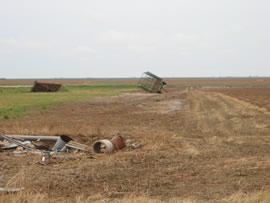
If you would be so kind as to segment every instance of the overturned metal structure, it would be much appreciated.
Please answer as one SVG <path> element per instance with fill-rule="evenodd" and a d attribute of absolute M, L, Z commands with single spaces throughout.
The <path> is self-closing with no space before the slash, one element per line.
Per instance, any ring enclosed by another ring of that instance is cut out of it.
<path fill-rule="evenodd" d="M 138 83 L 138 87 L 143 89 L 151 93 L 162 93 L 162 91 L 164 87 L 166 84 L 163 80 L 163 79 L 157 76 L 150 72 L 144 72 L 141 77 Z"/>
<path fill-rule="evenodd" d="M 35 80 L 34 85 L 31 90 L 31 92 L 56 92 L 60 90 L 62 86 L 62 84 L 46 83 L 41 83 L 36 81 Z"/>

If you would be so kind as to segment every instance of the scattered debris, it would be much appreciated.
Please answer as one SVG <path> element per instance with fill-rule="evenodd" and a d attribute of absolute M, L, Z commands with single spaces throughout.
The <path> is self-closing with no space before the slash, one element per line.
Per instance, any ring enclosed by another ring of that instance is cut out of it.
<path fill-rule="evenodd" d="M 70 137 L 66 135 L 54 136 L 35 136 L 25 135 L 27 136 L 21 135 L 6 135 L 0 134 L 0 140 L 3 140 L 8 141 L 8 146 L 7 143 L 1 145 L 1 150 L 18 149 L 18 147 L 22 147 L 22 149 L 28 150 L 36 152 L 46 153 L 55 152 L 68 152 L 72 149 L 74 149 L 78 151 L 85 151 L 85 152 L 89 151 L 89 146 L 75 142 Z M 35 141 L 40 142 L 38 141 L 47 142 L 56 142 L 54 146 L 50 150 L 49 146 L 45 145 L 40 145 L 33 143 L 31 141 Z"/>
<path fill-rule="evenodd" d="M 57 140 L 53 148 L 52 147 L 52 151 L 61 152 L 65 151 L 66 149 L 66 144 L 73 139 L 65 135 L 61 135 Z"/>
<path fill-rule="evenodd" d="M 122 136 L 116 136 L 112 138 L 111 141 L 113 144 L 115 148 L 115 150 L 119 150 L 125 148 L 126 146 L 126 145 Z"/>
<path fill-rule="evenodd" d="M 94 152 L 99 153 L 112 153 L 114 151 L 114 147 L 113 143 L 109 140 L 107 139 L 103 139 L 105 140 L 99 140 L 94 142 L 93 147 Z"/>
<path fill-rule="evenodd" d="M 0 194 L 5 193 L 11 193 L 18 192 L 24 190 L 24 188 L 1 188 L 0 186 Z"/>
<path fill-rule="evenodd" d="M 25 144 L 23 144 L 23 142 L 16 140 L 15 139 L 5 135 L 1 134 L 0 133 L 0 137 L 1 137 L 6 140 L 12 144 L 13 144 L 12 147 L 14 146 L 15 149 L 19 146 L 23 148 L 24 149 L 26 149 L 32 151 L 39 151 L 36 149 L 28 146 L 28 142 Z"/>
<path fill-rule="evenodd" d="M 145 90 L 146 91 L 153 93 L 162 93 L 162 90 L 167 91 L 164 88 L 165 85 L 167 85 L 166 82 L 163 81 L 163 79 L 157 76 L 150 72 L 144 72 L 141 77 L 138 83 L 138 87 L 139 87 Z"/>
<path fill-rule="evenodd" d="M 43 136 L 27 135 L 6 135 L 9 137 L 16 139 L 26 141 L 24 140 L 37 141 L 57 141 L 59 137 L 60 136 Z"/>
<path fill-rule="evenodd" d="M 45 162 L 46 158 L 44 155 L 42 158 L 42 162 Z"/>
<path fill-rule="evenodd" d="M 35 80 L 34 85 L 31 90 L 31 92 L 55 92 L 59 91 L 62 86 L 62 84 L 46 83 L 41 83 L 36 81 Z"/>
<path fill-rule="evenodd" d="M 118 150 L 122 149 L 127 146 L 126 145 L 123 138 L 120 136 L 116 136 L 112 138 L 112 140 L 105 139 L 96 141 L 94 142 L 93 147 L 94 152 L 99 153 L 112 153 L 116 150 Z"/>
<path fill-rule="evenodd" d="M 66 145 L 67 148 L 70 148 L 75 149 L 81 151 L 89 151 L 89 146 L 82 144 L 72 141 L 69 141 Z"/>
<path fill-rule="evenodd" d="M 36 152 L 43 154 L 41 162 L 45 162 L 47 158 L 45 155 L 48 155 L 48 158 L 50 158 L 51 154 L 57 153 L 74 152 L 79 151 L 86 152 L 90 152 L 90 147 L 86 145 L 75 142 L 73 139 L 66 135 L 54 136 L 44 136 L 22 135 L 8 135 L 0 134 L 0 140 L 2 140 L 0 147 L 0 151 L 10 150 L 13 149 L 17 149 L 14 153 L 18 154 L 25 153 L 22 151 L 26 150 Z M 109 140 L 108 139 L 98 140 L 93 143 L 93 151 L 96 153 L 112 153 L 116 151 L 120 150 L 126 147 L 126 144 L 122 136 L 118 135 Z M 54 146 L 50 148 L 48 145 L 38 144 L 32 142 L 55 142 Z M 136 149 L 142 145 L 132 143 L 128 145 Z"/>
<path fill-rule="evenodd" d="M 142 145 L 140 144 L 134 143 L 130 145 L 135 149 L 142 147 Z"/>
<path fill-rule="evenodd" d="M 4 146 L 3 145 L 2 150 L 6 150 L 15 149 L 18 147 L 18 144 L 15 143 L 11 143 L 10 145 L 6 147 Z M 25 141 L 20 143 L 23 145 L 29 147 L 29 145 L 33 144 L 29 141 Z"/>
<path fill-rule="evenodd" d="M 129 139 L 127 140 L 126 141 L 127 145 L 134 149 L 140 148 L 143 146 L 140 144 L 134 142 L 136 141 Z"/>

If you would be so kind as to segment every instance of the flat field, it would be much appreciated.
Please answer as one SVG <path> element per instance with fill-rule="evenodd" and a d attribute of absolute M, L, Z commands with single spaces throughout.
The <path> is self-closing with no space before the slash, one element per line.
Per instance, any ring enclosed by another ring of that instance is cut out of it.
<path fill-rule="evenodd" d="M 0 194 L 0 202 L 138 202 L 270 202 L 270 125 L 269 98 L 270 78 L 264 78 L 195 78 L 193 79 L 167 79 L 167 93 L 159 94 L 150 94 L 135 88 L 137 81 L 133 79 L 84 80 L 60 81 L 70 89 L 66 92 L 52 93 L 41 93 L 42 100 L 47 100 L 45 105 L 35 101 L 29 104 L 25 114 L 19 114 L 14 118 L 0 120 L 0 132 L 8 134 L 21 134 L 48 135 L 67 134 L 76 141 L 91 146 L 94 141 L 100 139 L 110 139 L 117 134 L 126 139 L 142 146 L 136 150 L 129 146 L 122 150 L 112 154 L 76 153 L 52 155 L 45 163 L 41 162 L 41 156 L 30 152 L 15 154 L 11 151 L 0 152 L 0 187 L 24 187 L 25 191 L 14 194 Z M 21 96 L 21 103 L 25 103 L 23 98 L 35 93 L 23 93 L 21 88 L 18 93 L 13 92 L 14 97 Z M 5 85 L 31 84 L 32 82 L 5 81 Z M 75 99 L 65 99 L 56 102 L 52 99 L 62 94 Z M 81 97 L 73 96 L 78 91 L 85 91 Z M 0 107 L 9 105 L 0 100 Z M 1 97 L 7 93 L 0 92 Z M 41 109 L 42 104 L 47 109 Z M 6 100 L 12 99 L 7 95 Z M 30 100 L 34 100 L 35 94 Z"/>
<path fill-rule="evenodd" d="M 230 96 L 235 97 L 239 99 L 258 106 L 267 109 L 269 112 L 270 108 L 270 87 L 264 86 L 266 87 L 259 87 L 239 88 L 226 88 L 216 89 L 213 91 L 217 91 Z"/>
<path fill-rule="evenodd" d="M 24 87 L 19 80 L 17 84 L 2 86 L 0 84 L 0 119 L 6 119 L 15 118 L 21 115 L 26 114 L 32 111 L 37 109 L 42 111 L 47 109 L 48 105 L 62 103 L 67 102 L 78 101 L 95 97 L 100 96 L 109 96 L 118 95 L 124 92 L 130 91 L 137 87 L 134 85 L 117 84 L 117 85 L 110 84 L 92 85 L 85 85 L 79 83 L 75 85 L 69 84 L 65 85 L 63 89 L 59 92 L 55 93 L 34 93 L 30 91 L 32 89 L 29 87 Z M 30 83 L 26 83 L 29 85 Z"/>

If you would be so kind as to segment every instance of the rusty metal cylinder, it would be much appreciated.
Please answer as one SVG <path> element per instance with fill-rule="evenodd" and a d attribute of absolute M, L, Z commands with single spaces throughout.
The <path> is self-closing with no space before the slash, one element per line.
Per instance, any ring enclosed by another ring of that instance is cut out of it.
<path fill-rule="evenodd" d="M 126 145 L 122 136 L 116 136 L 112 138 L 111 141 L 113 144 L 116 150 L 118 150 L 122 149 L 126 147 Z"/>
<path fill-rule="evenodd" d="M 105 139 L 103 140 L 99 140 L 94 142 L 93 146 L 93 150 L 97 153 L 112 153 L 114 150 L 115 149 L 113 143 L 109 140 Z"/>

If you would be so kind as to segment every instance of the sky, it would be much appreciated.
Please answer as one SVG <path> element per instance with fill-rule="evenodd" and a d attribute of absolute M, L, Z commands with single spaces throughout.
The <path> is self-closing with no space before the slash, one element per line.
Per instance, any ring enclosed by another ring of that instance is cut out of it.
<path fill-rule="evenodd" d="M 53 78 L 61 77 L 65 78 L 108 77 L 139 77 L 144 71 L 150 71 L 161 77 L 185 77 L 270 76 L 270 1 L 264 0 L 134 0 L 39 0 L 0 0 L 0 78 Z"/>

